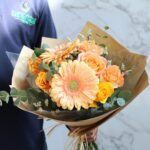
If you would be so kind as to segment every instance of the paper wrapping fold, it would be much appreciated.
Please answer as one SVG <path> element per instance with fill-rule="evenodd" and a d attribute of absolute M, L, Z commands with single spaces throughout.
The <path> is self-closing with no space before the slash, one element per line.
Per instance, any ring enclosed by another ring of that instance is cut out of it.
<path fill-rule="evenodd" d="M 89 29 L 92 33 L 92 36 L 94 40 L 95 40 L 97 44 L 104 44 L 108 46 L 109 52 L 108 59 L 112 59 L 112 63 L 121 66 L 122 63 L 124 63 L 126 67 L 126 69 L 132 69 L 132 72 L 125 79 L 125 84 L 124 88 L 129 89 L 133 92 L 133 96 L 130 102 L 140 93 L 148 86 L 148 77 L 145 71 L 146 60 L 146 56 L 141 55 L 130 52 L 108 34 L 93 24 L 89 22 L 88 22 L 83 29 L 80 34 L 84 35 L 86 38 L 88 34 Z M 32 107 L 31 107 L 27 104 L 26 104 L 21 103 L 19 107 L 22 109 L 47 118 L 51 118 L 61 123 L 72 126 L 85 126 L 81 128 L 78 128 L 78 130 L 76 134 L 80 135 L 84 133 L 88 130 L 95 128 L 95 127 L 100 125 L 112 117 L 126 107 L 128 104 L 125 106 L 121 108 L 119 108 L 104 114 L 93 118 L 80 121 L 63 121 L 59 119 L 59 113 L 42 111 L 32 111 Z M 29 85 L 27 82 L 26 78 L 28 75 L 27 59 L 30 58 L 33 52 L 32 50 L 26 47 L 23 47 L 15 68 L 14 70 L 12 82 L 12 86 L 21 89 L 27 88 Z M 42 45 L 46 45 L 51 48 L 55 47 L 58 44 L 63 43 L 63 40 L 54 39 L 48 38 L 43 38 L 42 43 Z M 106 39 L 101 37 L 108 36 L 108 38 Z"/>
<path fill-rule="evenodd" d="M 25 46 L 24 46 L 21 51 L 20 55 L 19 56 L 13 72 L 12 83 L 12 85 L 11 86 L 16 88 L 17 89 L 25 89 L 30 87 L 29 82 L 28 84 L 27 79 L 29 72 L 28 67 L 28 63 L 27 63 L 29 58 L 31 58 L 33 53 L 33 52 L 34 51 L 29 48 Z"/>

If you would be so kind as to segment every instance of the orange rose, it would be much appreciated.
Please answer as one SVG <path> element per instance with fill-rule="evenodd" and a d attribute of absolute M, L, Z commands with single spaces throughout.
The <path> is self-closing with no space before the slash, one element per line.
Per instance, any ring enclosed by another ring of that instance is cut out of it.
<path fill-rule="evenodd" d="M 110 66 L 109 66 L 105 69 L 106 70 L 102 72 L 100 78 L 105 81 L 107 81 L 113 83 L 115 88 L 120 87 L 122 87 L 124 84 L 124 75 L 125 74 L 121 73 L 121 71 L 118 66 L 114 65 Z"/>
<path fill-rule="evenodd" d="M 48 80 L 47 79 L 47 72 L 42 71 L 40 72 L 39 72 L 37 77 L 35 81 L 36 85 L 41 89 L 45 91 L 48 91 L 50 89 L 50 85 Z"/>
<path fill-rule="evenodd" d="M 32 74 L 36 75 L 40 72 L 39 67 L 40 63 L 41 65 L 42 60 L 40 58 L 36 58 L 34 62 L 31 57 L 28 62 L 29 69 L 31 73 L 34 73 Z"/>
<path fill-rule="evenodd" d="M 93 69 L 95 70 L 97 75 L 100 76 L 101 72 L 105 69 L 107 64 L 107 60 L 103 57 L 96 54 L 96 53 L 91 52 L 87 52 L 85 53 L 80 53 L 78 57 L 79 60 L 82 61 L 83 61 L 87 64 Z"/>
<path fill-rule="evenodd" d="M 102 55 L 104 51 L 105 50 L 101 47 L 97 45 L 96 45 L 94 41 L 84 41 L 80 43 L 79 51 L 84 52 L 94 52 L 98 54 L 98 55 Z"/>

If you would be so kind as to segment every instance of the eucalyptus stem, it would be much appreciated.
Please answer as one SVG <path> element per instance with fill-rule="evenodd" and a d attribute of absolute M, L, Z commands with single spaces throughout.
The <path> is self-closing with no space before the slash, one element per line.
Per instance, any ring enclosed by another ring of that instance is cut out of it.
<path fill-rule="evenodd" d="M 88 150 L 99 150 L 98 145 L 97 146 L 96 142 L 91 142 L 87 144 L 85 143 L 79 143 L 77 149 L 75 150 L 83 150 L 81 149 Z"/>

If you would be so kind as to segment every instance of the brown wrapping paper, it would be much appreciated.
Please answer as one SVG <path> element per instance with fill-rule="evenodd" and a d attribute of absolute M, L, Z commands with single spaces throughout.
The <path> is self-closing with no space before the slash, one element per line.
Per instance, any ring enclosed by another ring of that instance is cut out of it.
<path fill-rule="evenodd" d="M 118 42 L 114 39 L 108 34 L 93 24 L 89 22 L 88 22 L 83 29 L 80 34 L 84 35 L 86 38 L 89 30 L 92 32 L 92 36 L 94 40 L 95 40 L 97 44 L 106 44 L 109 50 L 108 59 L 112 59 L 112 63 L 121 66 L 122 63 L 124 63 L 126 67 L 127 70 L 132 68 L 132 72 L 125 78 L 125 84 L 124 88 L 126 89 L 130 89 L 133 93 L 132 100 L 131 98 L 130 102 L 140 93 L 148 86 L 148 77 L 145 71 L 146 61 L 146 56 L 141 55 L 130 52 Z M 93 118 L 80 121 L 64 121 L 58 119 L 57 113 L 53 112 L 47 112 L 43 110 L 35 111 L 33 112 L 31 107 L 27 104 L 23 103 L 20 103 L 19 108 L 33 113 L 38 115 L 42 117 L 49 118 L 56 120 L 57 122 L 71 126 L 85 126 L 83 127 L 78 129 L 76 133 L 73 134 L 75 135 L 79 135 L 83 134 L 88 130 L 92 129 L 100 125 L 118 113 L 128 105 L 124 106 L 125 107 L 118 108 L 102 115 Z M 26 60 L 31 57 L 33 51 L 27 47 L 23 47 L 15 68 L 14 71 L 12 81 L 12 86 L 17 88 L 20 89 L 24 89 L 29 87 L 29 84 L 27 78 L 29 76 L 28 71 L 27 62 Z M 46 45 L 51 48 L 55 47 L 58 44 L 65 42 L 62 40 L 47 38 L 43 38 L 42 41 L 42 45 Z M 102 38 L 104 36 L 109 36 L 106 39 Z"/>

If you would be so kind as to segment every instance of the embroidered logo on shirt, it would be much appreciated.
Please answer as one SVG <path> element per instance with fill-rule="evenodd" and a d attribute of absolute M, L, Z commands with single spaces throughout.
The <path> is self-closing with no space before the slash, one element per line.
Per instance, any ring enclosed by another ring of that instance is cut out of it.
<path fill-rule="evenodd" d="M 36 21 L 36 18 L 35 18 L 30 15 L 26 13 L 21 12 L 12 10 L 11 15 L 11 16 L 20 21 L 23 23 L 27 24 L 28 25 L 32 25 L 30 26 L 35 25 Z"/>

